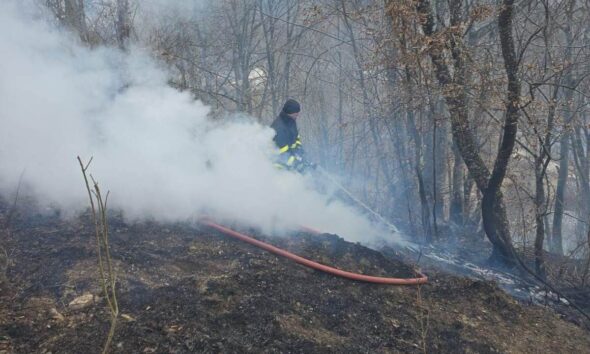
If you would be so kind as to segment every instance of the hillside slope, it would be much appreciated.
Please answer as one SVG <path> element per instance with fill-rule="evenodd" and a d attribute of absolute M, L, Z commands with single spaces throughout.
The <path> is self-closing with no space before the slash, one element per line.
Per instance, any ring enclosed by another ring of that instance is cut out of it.
<path fill-rule="evenodd" d="M 311 270 L 205 228 L 145 223 L 129 225 L 117 220 L 112 225 L 112 245 L 119 276 L 119 298 L 122 316 L 114 340 L 114 352 L 127 353 L 251 352 L 456 352 L 572 353 L 590 352 L 590 337 L 587 332 L 546 309 L 520 304 L 492 283 L 457 277 L 440 272 L 429 272 L 431 282 L 424 286 L 383 286 L 350 281 Z M 87 293 L 100 295 L 97 281 L 93 234 L 87 219 L 64 222 L 56 218 L 29 216 L 2 230 L 2 241 L 9 253 L 9 264 L 0 294 L 0 353 L 67 353 L 100 352 L 108 327 L 108 316 L 103 301 L 96 299 L 77 310 L 69 303 Z M 397 260 L 331 235 L 316 236 L 300 234 L 287 238 L 271 238 L 267 240 L 306 257 L 344 269 L 373 275 L 412 276 L 411 267 Z"/>

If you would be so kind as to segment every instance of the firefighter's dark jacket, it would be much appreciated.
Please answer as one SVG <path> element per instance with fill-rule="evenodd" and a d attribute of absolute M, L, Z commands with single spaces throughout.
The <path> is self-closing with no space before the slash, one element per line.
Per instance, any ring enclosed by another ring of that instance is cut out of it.
<path fill-rule="evenodd" d="M 304 152 L 295 119 L 292 118 L 282 111 L 270 126 L 276 131 L 276 133 L 273 139 L 279 150 L 279 158 L 276 165 L 279 167 L 298 170 L 304 166 L 304 159 L 303 161 Z"/>

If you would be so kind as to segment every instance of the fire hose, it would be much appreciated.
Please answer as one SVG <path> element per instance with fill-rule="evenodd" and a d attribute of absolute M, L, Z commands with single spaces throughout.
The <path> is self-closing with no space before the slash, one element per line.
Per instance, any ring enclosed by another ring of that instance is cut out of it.
<path fill-rule="evenodd" d="M 412 278 L 395 278 L 371 276 L 345 271 L 318 263 L 302 257 L 277 247 L 251 237 L 218 224 L 207 218 L 202 218 L 201 223 L 225 234 L 263 249 L 270 252 L 289 259 L 313 269 L 337 276 L 353 280 L 362 281 L 371 283 L 395 285 L 418 285 L 427 283 L 428 277 L 416 270 L 418 277 Z M 308 228 L 307 231 L 314 231 Z"/>

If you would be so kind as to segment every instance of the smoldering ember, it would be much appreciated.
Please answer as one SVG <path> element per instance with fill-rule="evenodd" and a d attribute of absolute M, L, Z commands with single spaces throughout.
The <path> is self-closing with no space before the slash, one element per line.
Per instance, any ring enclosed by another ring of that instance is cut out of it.
<path fill-rule="evenodd" d="M 0 353 L 260 353 L 590 353 L 590 2 L 577 0 L 317 0 L 3 0 L 0 7 Z"/>

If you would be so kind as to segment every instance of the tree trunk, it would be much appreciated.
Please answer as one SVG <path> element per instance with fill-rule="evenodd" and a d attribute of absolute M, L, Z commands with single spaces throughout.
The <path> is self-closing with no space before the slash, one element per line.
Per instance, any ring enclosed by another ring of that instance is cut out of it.
<path fill-rule="evenodd" d="M 578 214 L 580 220 L 578 223 L 578 230 L 577 235 L 579 239 L 586 236 L 590 228 L 587 227 L 587 223 L 589 214 L 590 198 L 590 175 L 589 171 L 590 165 L 587 153 L 584 148 L 583 139 L 580 127 L 577 125 L 572 136 L 572 150 L 580 187 L 581 194 L 578 200 L 580 204 Z"/>
<path fill-rule="evenodd" d="M 402 190 L 404 201 L 405 199 L 409 223 L 409 230 L 413 236 L 418 235 L 418 231 L 416 229 L 416 225 L 413 207 L 413 198 L 414 184 L 411 179 L 409 171 L 412 170 L 409 154 L 406 148 L 408 144 L 408 133 L 406 128 L 405 130 L 403 123 L 397 120 L 393 119 L 393 112 L 392 114 L 392 119 L 388 120 L 386 125 L 391 139 L 392 148 L 396 153 L 398 163 L 398 167 L 401 175 L 401 183 L 404 187 Z"/>
<path fill-rule="evenodd" d="M 86 19 L 84 5 L 84 0 L 64 0 L 64 16 L 63 21 L 66 26 L 75 31 L 79 34 L 80 38 L 83 42 L 88 42 L 88 30 L 86 24 Z"/>
<path fill-rule="evenodd" d="M 463 209 L 464 193 L 464 178 L 462 158 L 461 157 L 458 149 L 454 143 L 453 146 L 453 155 L 454 159 L 452 179 L 452 191 L 450 207 L 450 221 L 458 225 L 463 225 L 464 221 Z"/>
<path fill-rule="evenodd" d="M 426 193 L 421 163 L 422 157 L 422 139 L 417 129 L 413 110 L 408 110 L 406 118 L 407 125 L 415 144 L 414 151 L 415 151 L 414 162 L 414 168 L 418 184 L 418 191 L 421 207 L 421 217 L 424 237 L 427 242 L 431 242 L 433 238 L 433 232 L 431 222 L 430 209 Z"/>
<path fill-rule="evenodd" d="M 545 232 L 544 216 L 545 212 L 544 208 L 545 202 L 544 182 L 543 159 L 542 154 L 535 159 L 535 200 L 534 198 L 535 210 L 536 234 L 534 247 L 535 259 L 535 268 L 538 275 L 545 278 L 546 274 L 544 260 L 543 247 Z"/>
<path fill-rule="evenodd" d="M 558 177 L 555 200 L 552 234 L 550 246 L 550 251 L 558 254 L 563 255 L 562 224 L 565 207 L 565 196 L 568 177 L 569 162 L 570 142 L 571 135 L 568 126 L 571 122 L 574 115 L 572 111 L 573 90 L 565 87 L 564 100 L 568 106 L 560 140 L 560 157 Z M 568 5 L 566 16 L 568 20 L 564 29 L 567 45 L 563 62 L 572 63 L 572 48 L 573 38 L 571 25 L 573 17 L 573 12 L 576 1 L 571 0 Z M 574 84 L 572 69 L 568 68 L 565 74 L 565 85 L 573 88 Z"/>
<path fill-rule="evenodd" d="M 514 263 L 515 253 L 510 235 L 509 226 L 501 191 L 501 187 L 514 146 L 516 138 L 521 85 L 518 76 L 518 67 L 512 31 L 512 21 L 514 6 L 514 0 L 504 0 L 498 16 L 498 24 L 502 55 L 504 59 L 504 65 L 508 80 L 507 89 L 505 121 L 500 146 L 495 161 L 493 170 L 486 189 L 483 194 L 482 205 L 482 212 L 484 227 L 488 235 L 495 234 L 504 247 L 496 247 L 494 251 L 506 261 Z"/>
<path fill-rule="evenodd" d="M 443 188 L 440 188 L 446 183 L 447 177 L 447 169 L 448 159 L 447 155 L 448 151 L 448 137 L 449 135 L 447 123 L 443 116 L 444 114 L 444 102 L 442 98 L 437 100 L 437 108 L 436 112 L 440 112 L 440 119 L 435 118 L 434 122 L 436 125 L 435 147 L 436 145 L 435 155 L 436 159 L 435 166 L 436 171 L 434 183 L 435 181 L 434 196 L 436 217 L 440 222 L 444 222 L 445 216 L 445 201 Z"/>
<path fill-rule="evenodd" d="M 129 5 L 128 0 L 117 0 L 117 12 L 116 27 L 115 25 L 116 32 L 117 42 L 120 49 L 125 50 L 127 46 L 127 42 L 130 36 L 130 29 L 131 27 L 129 21 Z"/>
<path fill-rule="evenodd" d="M 515 265 L 516 254 L 512 244 L 506 210 L 500 188 L 504 178 L 508 162 L 513 149 L 517 130 L 518 106 L 520 87 L 516 73 L 517 66 L 512 37 L 512 1 L 505 0 L 498 19 L 503 54 L 509 83 L 505 123 L 503 130 L 502 142 L 491 174 L 480 155 L 468 119 L 465 85 L 465 65 L 461 48 L 462 37 L 454 37 L 451 43 L 454 66 L 454 78 L 452 78 L 441 49 L 432 47 L 429 52 L 439 84 L 445 88 L 445 99 L 450 113 L 453 138 L 473 179 L 483 195 L 482 204 L 482 216 L 485 232 L 494 247 L 490 260 L 508 265 Z M 426 36 L 430 37 L 434 35 L 434 19 L 429 0 L 420 0 L 417 5 L 417 10 L 423 17 L 422 28 Z M 460 27 L 462 15 L 462 0 L 452 0 L 451 5 L 451 25 Z"/>
<path fill-rule="evenodd" d="M 552 236 L 550 248 L 551 252 L 563 255 L 562 228 L 562 223 L 564 212 L 565 197 L 568 174 L 569 162 L 569 142 L 570 138 L 569 133 L 564 132 L 560 140 L 560 157 L 558 177 L 555 200 L 553 219 L 553 223 Z"/>

